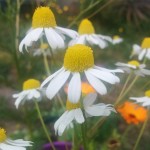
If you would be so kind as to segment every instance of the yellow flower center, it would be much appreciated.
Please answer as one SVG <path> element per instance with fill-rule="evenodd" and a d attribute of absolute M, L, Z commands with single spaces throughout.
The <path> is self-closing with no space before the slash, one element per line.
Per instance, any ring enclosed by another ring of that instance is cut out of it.
<path fill-rule="evenodd" d="M 150 97 L 150 90 L 148 90 L 145 92 L 145 96 Z"/>
<path fill-rule="evenodd" d="M 2 143 L 6 140 L 7 136 L 6 135 L 6 131 L 2 128 L 0 128 L 0 143 Z"/>
<path fill-rule="evenodd" d="M 129 60 L 128 64 L 138 67 L 139 67 L 140 63 L 138 61 L 134 60 L 130 61 Z"/>
<path fill-rule="evenodd" d="M 40 48 L 42 49 L 46 49 L 50 46 L 46 43 L 44 43 L 40 45 Z"/>
<path fill-rule="evenodd" d="M 76 103 L 71 103 L 68 99 L 66 103 L 66 108 L 67 110 L 71 110 L 79 108 L 81 108 L 80 102 Z"/>
<path fill-rule="evenodd" d="M 49 7 L 38 7 L 35 11 L 33 15 L 32 22 L 32 27 L 35 28 L 45 28 L 54 27 L 56 26 L 56 22 L 55 17 L 53 13 Z"/>
<path fill-rule="evenodd" d="M 30 79 L 26 80 L 23 84 L 23 90 L 35 89 L 40 87 L 40 81 L 33 79 Z"/>
<path fill-rule="evenodd" d="M 121 38 L 117 35 L 116 35 L 114 36 L 113 37 L 114 40 L 120 39 Z"/>
<path fill-rule="evenodd" d="M 83 71 L 88 69 L 92 67 L 93 67 L 94 63 L 94 61 L 93 52 L 91 48 L 87 46 L 79 44 L 76 44 L 76 45 L 69 47 L 66 51 L 66 53 L 64 59 L 64 67 L 69 70 L 73 72 L 83 72 Z"/>
<path fill-rule="evenodd" d="M 82 35 L 83 34 L 91 34 L 95 33 L 95 30 L 92 24 L 92 22 L 87 19 L 83 19 L 80 24 L 78 29 L 78 33 Z"/>
<path fill-rule="evenodd" d="M 142 42 L 141 46 L 143 49 L 146 48 L 150 48 L 150 38 L 144 38 L 144 40 Z"/>

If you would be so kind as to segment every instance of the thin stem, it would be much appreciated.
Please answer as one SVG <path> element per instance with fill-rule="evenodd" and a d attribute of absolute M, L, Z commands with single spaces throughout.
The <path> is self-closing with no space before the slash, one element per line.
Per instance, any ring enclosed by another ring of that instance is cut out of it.
<path fill-rule="evenodd" d="M 82 125 L 81 123 L 81 128 L 83 141 L 84 150 L 88 150 L 87 147 L 86 139 L 85 128 L 85 121 Z"/>
<path fill-rule="evenodd" d="M 46 52 L 42 50 L 44 62 L 44 64 L 47 75 L 50 75 L 51 73 L 48 62 L 47 57 L 45 53 Z"/>
<path fill-rule="evenodd" d="M 79 13 L 79 14 L 68 26 L 68 28 L 72 27 L 77 21 L 79 18 L 80 20 L 80 17 L 92 8 L 94 7 L 102 1 L 102 0 L 98 1 L 97 1 L 88 7 L 86 8 L 88 9 L 85 9 Z"/>
<path fill-rule="evenodd" d="M 48 140 L 49 140 L 50 144 L 51 145 L 53 150 L 56 150 L 49 135 L 48 131 L 46 127 L 43 119 L 41 114 L 40 109 L 36 100 L 34 100 L 37 112 L 42 125 L 44 131 L 46 136 L 47 136 Z"/>
<path fill-rule="evenodd" d="M 143 124 L 142 128 L 141 129 L 135 144 L 133 150 L 137 150 L 136 149 L 140 141 L 146 127 L 148 121 L 148 117 Z"/>
<path fill-rule="evenodd" d="M 121 97 L 126 88 L 129 81 L 132 75 L 132 73 L 130 73 L 121 91 L 114 105 L 117 105 L 121 99 Z"/>

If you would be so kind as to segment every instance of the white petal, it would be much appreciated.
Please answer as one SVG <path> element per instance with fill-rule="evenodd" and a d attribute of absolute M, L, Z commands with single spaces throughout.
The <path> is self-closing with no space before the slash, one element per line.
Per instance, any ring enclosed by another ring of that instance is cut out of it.
<path fill-rule="evenodd" d="M 139 70 L 144 74 L 146 75 L 150 75 L 150 70 L 144 69 Z"/>
<path fill-rule="evenodd" d="M 98 69 L 102 71 L 105 71 L 113 73 L 123 73 L 124 71 L 120 69 L 115 69 L 111 70 L 113 69 L 108 69 L 96 66 L 93 67 L 96 69 Z"/>
<path fill-rule="evenodd" d="M 146 49 L 145 49 L 141 50 L 141 51 L 138 57 L 139 61 L 140 59 L 141 61 L 146 53 Z"/>
<path fill-rule="evenodd" d="M 73 39 L 78 36 L 78 33 L 76 31 L 69 29 L 60 27 L 56 26 L 58 27 L 54 27 L 59 30 L 64 34 L 68 36 Z"/>
<path fill-rule="evenodd" d="M 118 62 L 114 65 L 121 67 L 127 67 L 131 68 L 136 69 L 136 66 L 132 65 L 119 62 Z"/>
<path fill-rule="evenodd" d="M 85 36 L 86 35 L 82 35 L 77 38 L 79 39 L 77 39 L 75 44 L 86 44 L 86 43 L 85 39 L 86 41 Z"/>
<path fill-rule="evenodd" d="M 74 73 L 72 78 L 69 84 L 68 89 L 68 100 L 73 103 L 77 103 L 80 99 L 81 93 L 81 81 L 80 74 L 78 73 Z"/>
<path fill-rule="evenodd" d="M 90 106 L 95 102 L 97 95 L 96 93 L 91 93 L 89 94 L 84 98 L 83 103 L 84 107 Z"/>
<path fill-rule="evenodd" d="M 114 84 L 120 82 L 120 79 L 116 76 L 109 72 L 106 72 L 95 69 L 88 69 L 88 72 L 98 78 L 102 80 L 111 84 Z"/>
<path fill-rule="evenodd" d="M 111 114 L 111 111 L 115 111 L 114 108 L 110 107 L 106 107 L 108 106 L 104 104 L 102 105 L 95 105 L 88 107 L 87 106 L 85 110 L 89 115 L 94 116 L 107 116 Z"/>
<path fill-rule="evenodd" d="M 38 29 L 34 29 L 29 32 L 21 42 L 19 46 L 19 51 L 22 52 L 23 52 L 23 47 L 25 44 L 25 48 L 26 47 L 31 45 L 33 41 L 37 41 L 42 33 L 43 29 L 44 28 L 36 28 Z"/>
<path fill-rule="evenodd" d="M 8 139 L 7 138 L 6 143 L 16 146 L 32 146 L 32 143 L 34 142 L 29 141 L 25 141 L 21 139 L 13 140 Z"/>
<path fill-rule="evenodd" d="M 57 75 L 60 73 L 65 71 L 65 69 L 63 67 L 48 77 L 42 82 L 41 87 L 45 86 L 45 85 Z"/>
<path fill-rule="evenodd" d="M 64 119 L 65 119 L 68 112 L 69 111 L 65 111 L 61 116 L 55 123 L 54 126 L 55 132 L 57 135 L 57 131 L 59 127 L 59 126 Z"/>
<path fill-rule="evenodd" d="M 48 98 L 52 99 L 57 93 L 67 80 L 70 74 L 70 72 L 68 71 L 64 71 L 66 72 L 62 72 L 57 75 L 49 84 L 46 90 L 46 94 Z"/>
<path fill-rule="evenodd" d="M 77 109 L 74 111 L 75 119 L 79 124 L 82 124 L 85 120 L 82 112 L 80 108 L 78 109 Z"/>
<path fill-rule="evenodd" d="M 150 47 L 147 51 L 146 56 L 146 58 L 150 59 Z"/>
<path fill-rule="evenodd" d="M 73 120 L 75 116 L 74 115 L 74 110 L 70 110 L 72 111 L 68 111 L 67 116 L 66 114 L 66 118 L 64 118 L 64 119 L 60 125 L 59 126 L 58 131 L 58 135 L 61 136 L 65 129 Z"/>
<path fill-rule="evenodd" d="M 52 50 L 59 49 L 61 49 L 65 47 L 64 41 L 62 37 L 52 28 L 47 28 L 43 29 L 45 30 L 46 37 L 50 46 L 51 46 Z"/>
<path fill-rule="evenodd" d="M 148 101 L 150 101 L 150 98 L 145 96 L 146 97 L 130 97 L 131 100 L 135 100 L 136 102 L 141 103 Z"/>
<path fill-rule="evenodd" d="M 0 146 L 0 150 L 2 149 L 3 150 L 26 150 L 26 148 L 17 146 L 12 146 L 7 144 L 1 143 Z"/>
<path fill-rule="evenodd" d="M 85 74 L 89 82 L 92 86 L 99 94 L 103 95 L 107 93 L 107 90 L 104 84 L 98 79 L 92 75 L 87 71 L 85 71 Z"/>

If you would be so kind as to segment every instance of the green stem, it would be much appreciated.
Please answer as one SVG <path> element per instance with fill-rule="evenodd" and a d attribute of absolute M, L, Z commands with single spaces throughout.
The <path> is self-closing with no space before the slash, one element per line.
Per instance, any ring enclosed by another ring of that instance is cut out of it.
<path fill-rule="evenodd" d="M 121 141 L 124 141 L 125 138 L 130 129 L 134 126 L 131 125 L 127 127 L 127 128 L 121 137 Z"/>
<path fill-rule="evenodd" d="M 34 100 L 37 112 L 42 125 L 44 131 L 46 136 L 47 136 L 48 140 L 49 140 L 50 144 L 51 145 L 53 150 L 56 150 L 49 135 L 48 131 L 46 127 L 43 119 L 41 114 L 40 109 L 36 100 Z"/>
<path fill-rule="evenodd" d="M 126 88 L 129 81 L 132 75 L 132 73 L 130 73 L 121 91 L 114 105 L 117 105 L 121 99 L 121 97 Z"/>
<path fill-rule="evenodd" d="M 86 139 L 85 126 L 85 121 L 82 125 L 81 123 L 81 128 L 83 141 L 84 150 L 88 150 L 87 147 Z"/>
<path fill-rule="evenodd" d="M 147 124 L 148 118 L 147 118 L 143 124 L 142 128 L 141 129 L 135 144 L 133 150 L 137 150 L 136 149 L 139 143 L 144 132 L 145 128 Z"/>
<path fill-rule="evenodd" d="M 51 74 L 48 62 L 47 57 L 45 53 L 46 52 L 42 50 L 44 62 L 44 64 L 47 75 L 50 75 Z"/>

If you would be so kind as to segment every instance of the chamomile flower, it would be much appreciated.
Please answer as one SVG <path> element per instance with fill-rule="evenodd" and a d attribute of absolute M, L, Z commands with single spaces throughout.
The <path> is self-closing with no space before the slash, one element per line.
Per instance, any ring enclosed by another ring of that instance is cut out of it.
<path fill-rule="evenodd" d="M 82 44 L 89 45 L 93 46 L 91 45 L 96 45 L 103 49 L 104 48 L 108 46 L 108 42 L 112 42 L 112 41 L 111 37 L 98 34 L 95 34 L 95 30 L 92 24 L 92 22 L 87 19 L 83 19 L 80 24 L 78 30 L 79 35 L 75 38 L 70 41 L 69 45 L 71 46 L 75 44 Z"/>
<path fill-rule="evenodd" d="M 37 80 L 33 79 L 30 79 L 26 80 L 23 84 L 23 91 L 17 94 L 13 94 L 13 98 L 16 98 L 15 104 L 16 108 L 18 108 L 21 102 L 23 105 L 25 101 L 29 101 L 33 99 L 36 99 L 37 101 L 41 100 L 41 92 L 42 92 L 40 88 L 40 82 Z"/>
<path fill-rule="evenodd" d="M 130 97 L 131 100 L 135 100 L 137 103 L 141 103 L 143 107 L 144 106 L 150 106 L 150 90 L 148 90 L 145 92 L 145 96 L 143 97 Z"/>
<path fill-rule="evenodd" d="M 26 150 L 26 148 L 24 147 L 33 146 L 31 144 L 33 143 L 30 141 L 25 141 L 21 139 L 16 140 L 12 140 L 8 139 L 6 135 L 6 131 L 2 128 L 0 128 L 0 150 Z"/>
<path fill-rule="evenodd" d="M 68 99 L 73 103 L 77 103 L 80 98 L 81 92 L 81 75 L 85 75 L 88 81 L 91 85 L 99 94 L 103 95 L 107 93 L 107 91 L 106 87 L 102 81 L 108 82 L 108 83 L 112 84 L 119 83 L 120 79 L 113 73 L 118 72 L 124 72 L 120 69 L 113 70 L 109 70 L 104 68 L 98 67 L 94 65 L 94 61 L 93 52 L 91 48 L 87 46 L 79 44 L 72 46 L 67 49 L 65 54 L 63 67 L 56 72 L 45 79 L 41 86 L 43 87 L 46 86 L 46 94 L 48 98 L 52 99 L 66 82 L 69 78 L 71 74 L 73 76 L 72 77 L 69 83 L 68 88 Z"/>
<path fill-rule="evenodd" d="M 137 61 L 136 60 L 132 60 L 130 61 L 126 64 L 127 63 L 122 63 L 120 62 L 116 63 L 116 67 L 117 66 L 121 69 L 127 72 L 127 73 L 131 73 L 129 72 L 134 71 L 135 74 L 139 76 L 141 76 L 150 75 L 150 70 L 145 69 L 146 65 L 145 64 L 141 64 Z"/>
<path fill-rule="evenodd" d="M 118 44 L 122 42 L 123 42 L 123 38 L 119 37 L 121 36 L 116 35 L 114 37 L 113 35 L 112 44 L 116 45 L 114 44 Z"/>
<path fill-rule="evenodd" d="M 23 40 L 21 42 L 19 46 L 19 51 L 22 52 L 23 52 L 23 47 L 25 44 L 26 51 L 28 46 L 32 46 L 31 45 L 33 41 L 37 41 L 43 34 L 45 35 L 47 40 L 49 44 L 52 49 L 53 50 L 57 49 L 61 49 L 65 47 L 64 39 L 66 35 L 67 36 L 71 38 L 75 38 L 77 35 L 77 33 L 75 31 L 68 29 L 57 26 L 54 14 L 53 13 L 49 7 L 38 7 L 35 11 L 33 15 L 32 22 L 32 28 L 27 34 Z"/>
<path fill-rule="evenodd" d="M 150 37 L 146 37 L 148 38 L 144 38 L 144 40 L 142 42 L 141 46 L 140 46 L 136 44 L 133 45 L 133 50 L 131 56 L 132 57 L 134 55 L 138 55 L 138 59 L 141 60 L 143 60 L 145 58 L 150 59 Z"/>
<path fill-rule="evenodd" d="M 83 100 L 83 108 L 81 107 L 80 102 L 76 103 L 71 103 L 71 102 L 67 100 L 66 105 L 66 110 L 62 115 L 56 122 L 54 125 L 55 132 L 58 133 L 59 136 L 61 136 L 66 128 L 75 120 L 77 123 L 82 124 L 85 120 L 83 113 L 84 110 L 85 112 L 86 117 L 99 116 L 108 116 L 112 113 L 110 112 L 116 112 L 114 108 L 113 108 L 111 104 L 107 104 L 107 105 L 102 103 L 96 104 L 92 104 L 95 102 L 96 98 L 97 95 L 94 93 L 90 93 L 92 94 L 88 94 Z"/>

